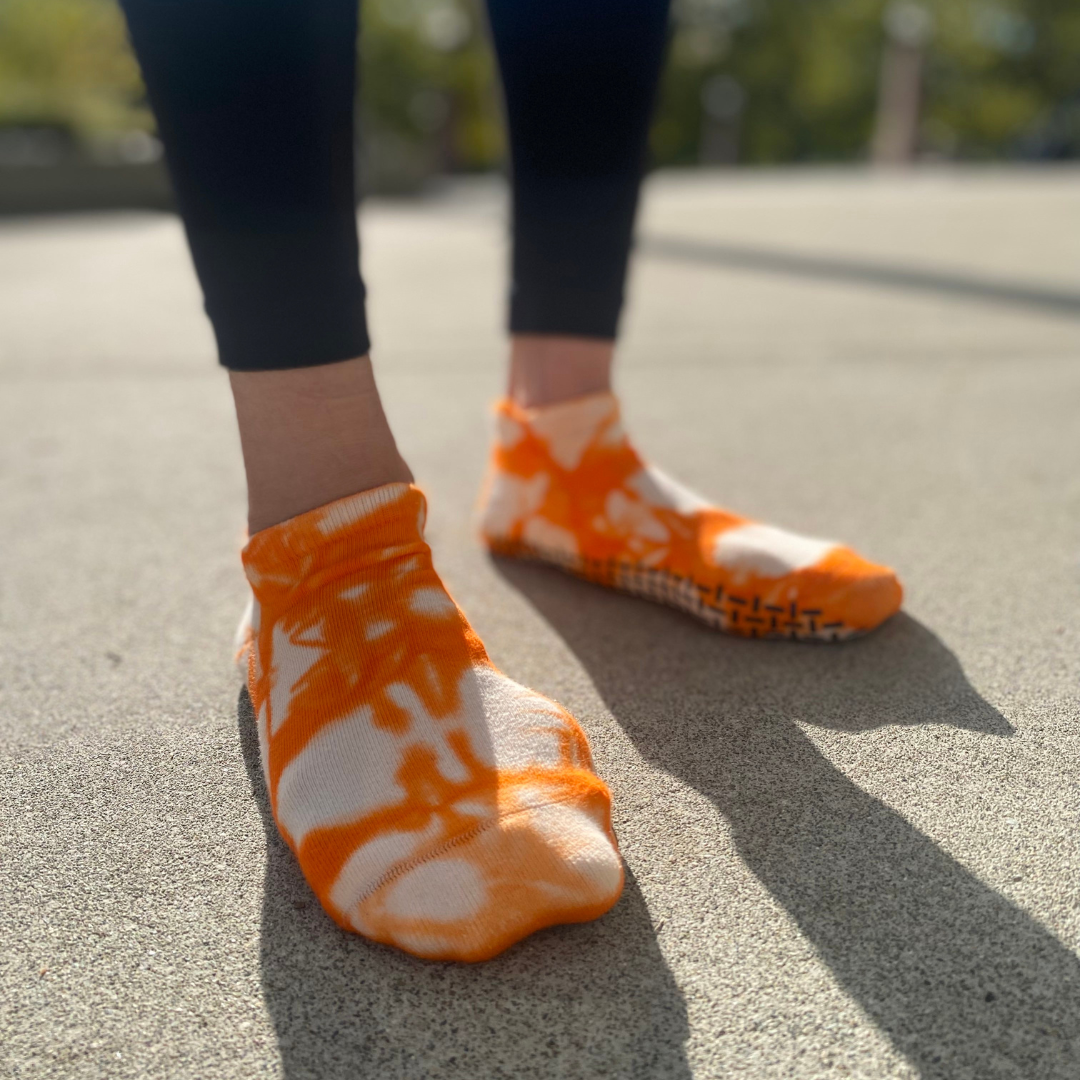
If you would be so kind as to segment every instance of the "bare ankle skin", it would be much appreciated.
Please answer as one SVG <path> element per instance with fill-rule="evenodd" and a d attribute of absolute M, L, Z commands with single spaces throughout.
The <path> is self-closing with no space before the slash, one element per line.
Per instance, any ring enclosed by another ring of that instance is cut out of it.
<path fill-rule="evenodd" d="M 230 372 L 248 485 L 248 523 L 251 534 L 337 499 L 392 482 L 412 482 L 413 475 L 400 455 L 382 407 L 368 355 L 322 366 L 276 371 Z"/>
<path fill-rule="evenodd" d="M 551 335 L 516 335 L 511 338 L 508 396 L 524 408 L 554 404 L 579 397 L 611 391 L 611 372 L 614 354 L 614 342 L 607 340 Z"/>

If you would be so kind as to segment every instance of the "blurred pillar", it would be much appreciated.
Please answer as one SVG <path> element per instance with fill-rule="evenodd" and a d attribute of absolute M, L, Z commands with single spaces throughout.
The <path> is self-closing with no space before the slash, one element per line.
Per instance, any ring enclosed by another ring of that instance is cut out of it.
<path fill-rule="evenodd" d="M 705 81 L 701 89 L 702 123 L 699 144 L 699 162 L 708 165 L 734 165 L 738 159 L 739 139 L 742 115 L 745 103 L 745 92 L 736 80 L 729 75 L 714 75 Z"/>
<path fill-rule="evenodd" d="M 871 149 L 871 159 L 876 165 L 908 165 L 914 161 L 918 148 L 924 51 L 932 30 L 932 16 L 925 7 L 906 1 L 891 4 L 886 10 L 884 21 L 886 40 L 881 65 L 877 114 Z"/>

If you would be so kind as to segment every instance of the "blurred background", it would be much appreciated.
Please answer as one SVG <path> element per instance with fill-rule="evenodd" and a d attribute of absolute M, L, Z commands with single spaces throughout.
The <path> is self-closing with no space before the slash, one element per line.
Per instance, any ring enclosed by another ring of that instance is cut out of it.
<path fill-rule="evenodd" d="M 750 166 L 871 161 L 896 166 L 927 161 L 1059 160 L 1080 157 L 1080 4 L 1066 0 L 675 0 L 668 61 L 651 138 L 653 166 Z M 0 212 L 135 206 L 168 207 L 170 197 L 152 121 L 116 0 L 0 0 Z M 359 141 L 363 190 L 384 193 L 419 193 L 443 176 L 497 171 L 505 160 L 498 85 L 479 0 L 365 0 L 362 11 Z"/>

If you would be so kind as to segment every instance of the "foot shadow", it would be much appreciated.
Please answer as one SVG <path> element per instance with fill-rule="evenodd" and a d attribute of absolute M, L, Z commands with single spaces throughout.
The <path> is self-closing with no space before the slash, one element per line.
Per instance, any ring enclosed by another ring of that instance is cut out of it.
<path fill-rule="evenodd" d="M 924 1078 L 1073 1080 L 1080 1075 L 1080 961 L 1030 916 L 980 881 L 898 813 L 863 791 L 820 752 L 793 720 L 853 732 L 890 724 L 942 723 L 1005 738 L 1013 727 L 970 686 L 956 658 L 929 630 L 902 614 L 869 638 L 837 647 L 752 641 L 715 634 L 676 612 L 584 584 L 548 568 L 495 559 L 498 571 L 533 603 L 580 660 L 609 709 L 646 759 L 704 793 L 728 819 L 739 856 L 795 921 L 842 986 Z"/>
<path fill-rule="evenodd" d="M 685 1080 L 691 1076 L 684 1050 L 688 1029 L 685 1003 L 663 959 L 641 892 L 630 875 L 618 906 L 597 922 L 542 931 L 492 961 L 477 965 L 426 962 L 339 930 L 323 912 L 272 821 L 260 760 L 255 719 L 246 687 L 238 700 L 238 726 L 246 767 L 264 824 L 268 854 L 264 888 L 260 954 L 263 995 L 274 1026 L 286 1080 L 350 1080 L 370 1076 L 386 1080 L 434 1076 L 476 1079 L 632 1077 Z"/>

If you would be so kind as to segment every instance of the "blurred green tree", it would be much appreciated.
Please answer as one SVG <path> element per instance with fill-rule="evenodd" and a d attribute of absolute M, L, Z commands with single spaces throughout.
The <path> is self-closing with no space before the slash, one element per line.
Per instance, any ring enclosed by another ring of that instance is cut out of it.
<path fill-rule="evenodd" d="M 367 0 L 361 5 L 360 62 L 360 111 L 365 169 L 372 187 L 411 186 L 433 172 L 487 171 L 502 160 L 504 140 L 494 59 L 486 38 L 482 5 L 478 0 Z"/>
<path fill-rule="evenodd" d="M 671 57 L 665 75 L 653 138 L 653 152 L 660 163 L 690 163 L 700 159 L 710 81 L 724 75 L 741 89 L 745 107 L 739 123 L 739 158 L 754 163 L 851 160 L 865 156 L 874 122 L 887 0 L 675 0 Z M 928 154 L 963 159 L 1008 158 L 1023 149 L 1036 153 L 1039 131 L 1062 127 L 1064 115 L 1080 112 L 1080 5 L 1073 0 L 920 0 L 933 25 L 926 51 L 922 143 Z M 1075 140 L 1058 151 L 1080 157 L 1080 135 Z"/>
<path fill-rule="evenodd" d="M 145 108 L 138 67 L 128 49 L 124 21 L 114 0 L 0 0 L 0 124 L 36 124 L 64 127 L 80 133 L 148 129 L 153 125 L 149 110 Z"/>
<path fill-rule="evenodd" d="M 888 0 L 675 0 L 670 49 L 651 141 L 657 164 L 690 164 L 703 160 L 772 163 L 854 160 L 865 157 L 873 128 Z M 978 160 L 1023 155 L 1080 156 L 1080 4 L 1075 0 L 920 0 L 934 26 L 926 51 L 921 147 L 928 156 Z M 362 9 L 361 116 L 368 148 L 365 167 L 375 186 L 413 186 L 432 172 L 490 169 L 502 159 L 505 146 L 494 62 L 485 34 L 482 0 L 365 0 Z M 152 124 L 114 0 L 0 0 L 0 124 L 52 124 L 90 137 L 97 132 L 148 128 Z"/>

